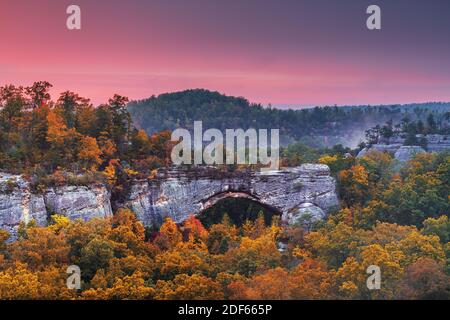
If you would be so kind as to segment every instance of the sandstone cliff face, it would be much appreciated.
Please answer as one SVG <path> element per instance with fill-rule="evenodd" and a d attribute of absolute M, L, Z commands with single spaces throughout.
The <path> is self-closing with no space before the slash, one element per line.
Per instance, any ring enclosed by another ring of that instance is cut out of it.
<path fill-rule="evenodd" d="M 305 227 L 304 223 L 311 223 L 319 221 L 325 218 L 326 216 L 325 212 L 319 207 L 309 202 L 306 202 L 299 205 L 298 209 L 294 212 L 288 212 L 285 217 L 285 221 L 290 225 L 303 224 Z"/>
<path fill-rule="evenodd" d="M 431 134 L 426 136 L 427 142 L 427 150 L 431 152 L 438 152 L 450 149 L 450 137 L 448 136 L 441 135 L 435 134 Z"/>
<path fill-rule="evenodd" d="M 80 219 L 87 221 L 95 217 L 105 217 L 112 216 L 112 210 L 110 202 L 110 194 L 104 186 L 100 185 L 92 185 L 88 187 L 84 186 L 68 186 L 48 189 L 44 196 L 44 200 L 48 212 L 64 215 L 73 220 Z"/>
<path fill-rule="evenodd" d="M 152 225 L 161 223 L 165 217 L 170 217 L 180 223 L 191 215 L 198 215 L 225 197 L 242 197 L 254 200 L 281 213 L 284 221 L 293 221 L 308 210 L 300 206 L 307 202 L 313 216 L 323 218 L 324 214 L 317 212 L 327 212 L 339 205 L 335 189 L 335 181 L 330 175 L 329 168 L 324 165 L 303 165 L 296 168 L 292 168 L 263 175 L 259 173 L 251 172 L 246 173 L 238 172 L 234 174 L 225 175 L 213 170 L 201 172 L 196 176 L 187 171 L 170 171 L 162 173 L 156 180 L 148 182 L 138 182 L 132 188 L 129 200 L 124 205 L 133 210 L 145 225 Z"/>
<path fill-rule="evenodd" d="M 46 225 L 50 215 L 56 213 L 64 215 L 72 219 L 80 218 L 86 220 L 96 217 L 104 217 L 112 215 L 109 191 L 103 186 L 92 186 L 88 187 L 80 186 L 71 186 L 48 189 L 44 194 L 37 194 L 31 192 L 29 183 L 20 176 L 0 173 L 0 228 L 8 231 L 14 240 L 17 234 L 17 229 L 21 221 L 28 223 L 33 220 L 39 225 Z"/>
<path fill-rule="evenodd" d="M 11 175 L 0 173 L 0 228 L 6 230 L 14 236 L 16 234 L 17 228 L 20 222 L 23 221 L 27 223 L 33 220 L 40 225 L 45 225 L 47 221 L 47 213 L 43 197 L 31 193 L 28 182 L 27 182 L 20 176 Z"/>
<path fill-rule="evenodd" d="M 365 148 L 360 151 L 357 156 L 358 158 L 363 156 L 372 150 L 376 150 L 382 152 L 389 152 L 395 155 L 395 158 L 401 162 L 405 162 L 412 158 L 412 152 L 440 152 L 446 150 L 450 150 L 450 137 L 445 135 L 433 134 L 426 135 L 418 134 L 416 136 L 417 139 L 424 139 L 426 142 L 426 150 L 419 146 L 404 146 L 406 139 L 406 135 L 395 135 L 389 138 L 383 138 L 376 144 L 371 145 L 370 148 Z"/>
<path fill-rule="evenodd" d="M 417 146 L 402 146 L 396 151 L 394 156 L 398 161 L 402 162 L 406 162 L 414 158 L 415 155 L 419 153 L 423 153 L 427 152 L 421 147 Z"/>
<path fill-rule="evenodd" d="M 335 181 L 330 175 L 329 168 L 325 165 L 316 165 L 306 164 L 299 167 L 286 169 L 267 174 L 251 171 L 226 173 L 213 168 L 204 168 L 197 170 L 186 170 L 176 169 L 161 171 L 156 179 L 149 181 L 136 181 L 132 186 L 127 201 L 121 205 L 132 209 L 145 226 L 159 225 L 168 216 L 177 222 L 182 222 L 191 215 L 198 215 L 225 197 L 241 197 L 250 199 L 279 212 L 286 223 L 297 223 L 307 214 L 314 220 L 323 219 L 328 212 L 339 205 L 335 189 Z M 21 177 L 0 173 L 0 228 L 6 229 L 14 236 L 21 221 L 27 222 L 34 220 L 40 225 L 46 224 L 50 215 L 55 213 L 64 215 L 70 218 L 87 220 L 97 217 L 107 217 L 112 215 L 110 193 L 104 185 L 76 186 L 67 186 L 47 189 L 44 194 L 35 194 L 30 191 L 29 183 Z"/>

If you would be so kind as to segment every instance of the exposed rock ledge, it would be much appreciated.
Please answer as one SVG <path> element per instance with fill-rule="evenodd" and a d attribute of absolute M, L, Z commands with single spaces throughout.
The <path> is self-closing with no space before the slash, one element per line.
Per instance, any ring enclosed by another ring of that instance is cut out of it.
<path fill-rule="evenodd" d="M 28 223 L 33 220 L 39 225 L 46 225 L 51 214 L 56 213 L 64 215 L 72 219 L 80 218 L 84 220 L 88 220 L 94 217 L 106 217 L 112 215 L 112 211 L 110 201 L 110 194 L 105 186 L 100 185 L 82 186 L 68 186 L 56 188 L 48 188 L 44 194 L 31 193 L 30 184 L 20 176 L 0 173 L 0 228 L 7 230 L 14 238 L 17 232 L 17 229 L 21 221 Z"/>
<path fill-rule="evenodd" d="M 140 220 L 147 226 L 160 224 L 165 217 L 170 217 L 177 222 L 182 222 L 192 214 L 198 215 L 225 197 L 243 197 L 251 199 L 280 213 L 284 222 L 293 223 L 300 221 L 303 215 L 308 214 L 315 220 L 324 218 L 325 214 L 338 205 L 334 179 L 330 175 L 329 168 L 325 165 L 306 164 L 299 167 L 290 168 L 263 175 L 258 172 L 249 171 L 225 173 L 213 168 L 205 168 L 198 170 L 173 169 L 159 172 L 157 179 L 146 181 L 137 181 L 132 185 L 127 201 L 120 205 L 131 208 Z M 49 215 L 56 213 L 65 215 L 72 219 L 88 220 L 94 217 L 107 217 L 112 215 L 110 193 L 104 185 L 76 186 L 67 186 L 47 189 L 44 194 L 35 194 L 31 192 L 29 183 L 20 176 L 0 173 L 0 227 L 15 235 L 20 222 L 34 220 L 40 225 L 46 225 Z"/>
<path fill-rule="evenodd" d="M 160 224 L 165 217 L 170 217 L 177 222 L 182 222 L 191 215 L 198 215 L 225 197 L 242 197 L 250 199 L 279 212 L 284 222 L 293 222 L 297 216 L 305 213 L 305 208 L 301 208 L 301 204 L 309 203 L 323 212 L 328 212 L 339 205 L 335 189 L 335 181 L 330 175 L 329 166 L 306 164 L 298 167 L 274 172 L 268 175 L 263 175 L 257 172 L 221 173 L 214 169 L 202 171 L 194 174 L 190 171 L 178 170 L 161 172 L 155 181 L 141 181 L 133 186 L 128 200 L 124 205 L 132 209 L 146 225 Z M 310 210 L 313 215 L 319 210 Z"/>
<path fill-rule="evenodd" d="M 422 147 L 418 146 L 402 146 L 396 151 L 394 155 L 395 159 L 396 159 L 401 162 L 406 162 L 414 158 L 415 155 L 420 153 L 424 153 L 426 152 Z"/>
<path fill-rule="evenodd" d="M 450 150 L 450 137 L 446 135 L 432 134 L 427 135 L 417 134 L 416 137 L 419 140 L 424 140 L 426 143 L 426 151 L 423 147 L 417 146 L 405 146 L 406 134 L 396 134 L 392 137 L 388 138 L 382 138 L 377 143 L 372 145 L 368 148 L 364 148 L 358 153 L 357 157 L 359 158 L 374 150 L 381 152 L 389 152 L 394 154 L 395 158 L 401 162 L 405 162 L 411 159 L 415 154 L 425 152 L 439 152 L 447 150 Z"/>
<path fill-rule="evenodd" d="M 407 162 L 413 158 L 416 154 L 421 153 L 427 152 L 422 147 L 418 146 L 409 146 L 387 145 L 373 145 L 370 149 L 366 148 L 362 149 L 358 154 L 357 157 L 360 158 L 364 156 L 370 152 L 374 150 L 381 152 L 389 152 L 394 154 L 394 158 L 401 163 Z"/>

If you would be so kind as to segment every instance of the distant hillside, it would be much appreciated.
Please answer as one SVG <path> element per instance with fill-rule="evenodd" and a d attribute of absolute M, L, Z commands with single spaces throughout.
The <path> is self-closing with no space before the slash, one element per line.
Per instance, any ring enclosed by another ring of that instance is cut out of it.
<path fill-rule="evenodd" d="M 219 93 L 201 89 L 197 89 L 172 93 L 168 93 L 142 100 L 129 102 L 128 108 L 136 125 L 150 134 L 163 130 L 172 130 L 178 127 L 193 128 L 193 121 L 202 120 L 204 128 L 217 128 L 221 130 L 235 128 L 280 129 L 280 137 L 283 144 L 300 141 L 315 147 L 330 146 L 337 144 L 353 147 L 364 139 L 364 131 L 377 124 L 382 124 L 389 120 L 400 122 L 403 117 L 407 116 L 412 120 L 425 118 L 431 112 L 435 114 L 435 118 L 439 120 L 443 118 L 444 113 L 450 111 L 450 103 L 435 103 L 385 106 L 335 107 L 320 107 L 298 110 L 282 110 L 264 107 L 258 104 L 253 104 L 241 97 L 226 96 Z"/>

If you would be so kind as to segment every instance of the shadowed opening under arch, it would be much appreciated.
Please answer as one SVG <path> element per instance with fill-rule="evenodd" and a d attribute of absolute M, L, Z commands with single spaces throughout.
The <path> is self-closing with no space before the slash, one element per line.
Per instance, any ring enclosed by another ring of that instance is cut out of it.
<path fill-rule="evenodd" d="M 273 208 L 258 201 L 256 197 L 244 192 L 226 192 L 215 195 L 204 202 L 205 209 L 197 216 L 204 226 L 208 227 L 214 224 L 220 223 L 223 219 L 224 215 L 227 214 L 232 222 L 236 225 L 241 226 L 247 220 L 253 220 L 257 219 L 258 215 L 262 213 L 264 216 L 265 222 L 268 226 L 270 224 L 274 215 L 281 216 L 281 212 L 275 208 Z"/>

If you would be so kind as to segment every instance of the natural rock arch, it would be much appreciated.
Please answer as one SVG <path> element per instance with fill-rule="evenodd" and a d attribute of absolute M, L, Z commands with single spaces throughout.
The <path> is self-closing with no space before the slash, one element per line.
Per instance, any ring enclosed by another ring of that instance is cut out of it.
<path fill-rule="evenodd" d="M 251 171 L 223 172 L 218 169 L 209 167 L 192 170 L 174 169 L 167 171 L 161 171 L 155 180 L 138 182 L 132 187 L 129 199 L 125 205 L 137 213 L 139 219 L 147 225 L 160 225 L 166 216 L 178 223 L 183 221 L 191 215 L 197 215 L 209 208 L 222 199 L 232 196 L 250 199 L 281 213 L 282 221 L 288 223 L 295 223 L 304 213 L 309 213 L 315 220 L 324 218 L 325 214 L 339 205 L 335 189 L 335 180 L 331 177 L 328 166 L 322 165 L 305 164 L 294 168 L 288 168 L 267 174 Z"/>
<path fill-rule="evenodd" d="M 190 169 L 174 168 L 160 171 L 156 179 L 134 182 L 124 203 L 118 205 L 129 207 L 146 226 L 159 226 L 167 216 L 178 222 L 182 222 L 192 214 L 197 215 L 216 202 L 222 197 L 231 195 L 252 198 L 262 205 L 275 209 L 281 213 L 283 222 L 294 223 L 308 212 L 315 219 L 321 219 L 333 208 L 339 206 L 335 188 L 335 181 L 330 175 L 329 168 L 325 165 L 306 164 L 298 167 L 284 169 L 268 174 L 263 174 L 253 171 L 243 171 L 225 172 L 217 168 L 205 167 Z M 106 186 L 99 184 L 93 184 L 86 186 L 65 186 L 49 188 L 43 193 L 36 193 L 22 176 L 0 173 L 0 229 L 7 229 L 15 239 L 20 221 L 28 222 L 33 220 L 39 225 L 47 225 L 49 215 L 55 213 L 61 214 L 73 219 L 79 218 L 86 220 L 96 217 L 108 217 L 112 215 L 111 196 Z"/>

